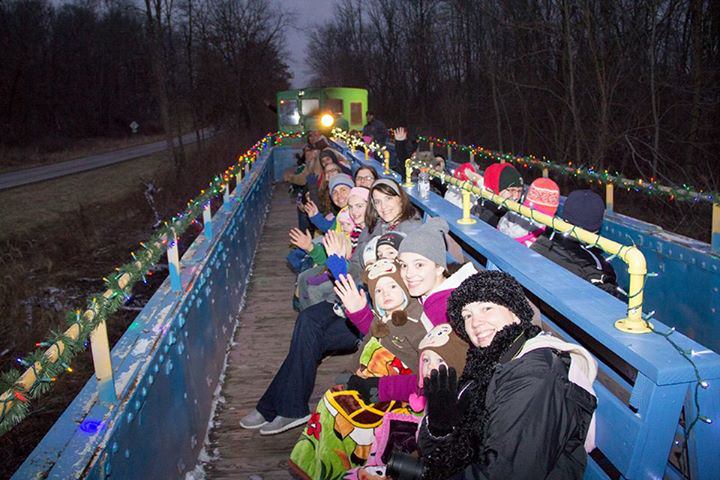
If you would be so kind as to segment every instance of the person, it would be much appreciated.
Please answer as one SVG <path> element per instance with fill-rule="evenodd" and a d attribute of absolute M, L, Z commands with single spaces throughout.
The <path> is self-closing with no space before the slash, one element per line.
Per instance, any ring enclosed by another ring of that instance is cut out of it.
<path fill-rule="evenodd" d="M 384 123 L 375 118 L 375 113 L 369 109 L 366 113 L 367 124 L 363 128 L 363 136 L 370 137 L 375 142 L 382 146 L 385 145 L 387 137 L 387 129 Z"/>
<path fill-rule="evenodd" d="M 326 391 L 292 451 L 290 458 L 290 467 L 295 476 L 303 478 L 340 478 L 348 467 L 362 465 L 367 460 L 375 428 L 386 413 L 410 413 L 405 403 L 392 400 L 379 401 L 377 382 L 380 377 L 390 379 L 411 374 L 418 364 L 418 344 L 426 333 L 419 321 L 420 305 L 416 302 L 411 303 L 409 294 L 400 275 L 400 265 L 394 260 L 381 259 L 365 268 L 362 281 L 367 285 L 372 304 L 372 321 L 370 327 L 360 329 L 365 335 L 362 348 L 350 364 L 350 372 L 338 377 L 335 386 Z M 363 293 L 355 297 L 349 295 L 342 298 L 346 308 L 355 308 L 355 302 L 364 304 L 362 308 L 370 309 Z"/>
<path fill-rule="evenodd" d="M 335 173 L 328 179 L 328 191 L 333 204 L 340 210 L 346 207 L 351 189 L 355 186 L 350 175 L 342 173 Z M 305 205 L 305 210 L 309 217 L 311 222 L 323 233 L 335 228 L 336 224 L 336 216 L 323 216 L 314 202 L 308 201 Z M 328 168 L 333 167 L 331 163 Z"/>
<path fill-rule="evenodd" d="M 484 173 L 483 179 L 485 188 L 502 197 L 516 202 L 520 200 L 523 192 L 523 180 L 518 171 L 511 165 L 507 163 L 497 163 L 489 165 Z M 507 211 L 504 207 L 494 204 L 493 202 L 482 199 L 473 209 L 473 214 L 494 228 L 497 227 L 498 222 Z"/>
<path fill-rule="evenodd" d="M 375 430 L 375 435 L 368 459 L 364 466 L 351 469 L 343 479 L 348 480 L 384 480 L 386 476 L 386 464 L 391 457 L 399 452 L 409 454 L 417 452 L 416 432 L 418 424 L 421 420 L 420 413 L 424 412 L 425 404 L 423 396 L 412 395 L 409 403 L 413 414 L 391 413 L 385 414 L 382 420 L 382 424 Z M 457 371 L 462 371 L 465 365 L 468 345 L 455 334 L 449 324 L 442 324 L 435 327 L 423 337 L 418 346 L 419 353 L 419 363 L 417 368 L 420 390 L 423 386 L 423 381 L 430 377 L 432 370 L 437 370 L 441 364 L 453 368 Z"/>
<path fill-rule="evenodd" d="M 259 429 L 262 435 L 277 434 L 302 425 L 310 418 L 308 404 L 314 385 L 318 366 L 323 357 L 333 354 L 349 354 L 356 350 L 363 336 L 355 325 L 345 317 L 342 308 L 336 309 L 334 302 L 324 301 L 311 306 L 299 313 L 293 331 L 288 354 L 255 408 L 240 420 L 240 425 L 247 429 Z M 391 179 L 379 179 L 373 186 L 365 216 L 365 226 L 359 238 L 358 245 L 349 260 L 345 264 L 350 274 L 360 278 L 355 269 L 362 271 L 362 255 L 368 242 L 375 236 L 379 236 L 389 230 L 399 231 L 407 234 L 418 228 L 421 224 L 416 211 L 404 191 Z"/>
<path fill-rule="evenodd" d="M 307 252 L 313 262 L 313 267 L 300 273 L 297 280 L 297 288 L 294 303 L 298 312 L 322 301 L 332 301 L 334 297 L 331 276 L 327 267 L 328 256 L 325 246 L 332 242 L 331 250 L 335 248 L 342 249 L 339 245 L 340 239 L 329 238 L 328 234 L 320 241 L 314 243 L 308 231 L 304 233 L 296 229 L 292 229 L 290 233 L 292 243 Z M 350 256 L 354 251 L 365 223 L 365 216 L 369 195 L 369 189 L 362 187 L 354 187 L 349 194 L 347 207 L 340 212 L 337 217 L 337 224 L 348 243 Z"/>
<path fill-rule="evenodd" d="M 559 187 L 554 181 L 548 178 L 538 178 L 532 182 L 523 201 L 523 205 L 546 215 L 553 217 L 558 209 L 560 196 Z M 546 230 L 546 226 L 511 210 L 498 221 L 497 229 L 522 244 L 528 247 L 535 243 L 542 233 Z"/>
<path fill-rule="evenodd" d="M 394 131 L 395 154 L 391 159 L 391 168 L 395 171 L 404 175 L 405 162 L 411 155 L 411 149 L 414 150 L 412 142 L 408 140 L 408 133 L 406 127 L 397 127 Z"/>
<path fill-rule="evenodd" d="M 447 323 L 446 309 L 447 299 L 455 287 L 476 271 L 472 263 L 468 262 L 451 275 L 448 270 L 447 259 L 447 244 L 445 237 L 448 231 L 447 222 L 441 218 L 431 218 L 419 228 L 409 233 L 401 242 L 397 259 L 401 266 L 401 276 L 413 301 L 422 305 L 420 320 L 426 332 L 438 324 Z M 346 315 L 360 331 L 366 331 L 372 320 L 371 311 L 362 300 L 351 301 L 361 296 L 351 277 L 339 277 L 340 285 L 336 285 L 336 292 L 346 307 Z M 361 381 L 357 379 L 358 384 L 363 383 L 368 384 L 367 388 L 377 387 L 380 401 L 408 401 L 411 394 L 416 393 L 417 377 L 412 374 L 398 378 Z"/>
<path fill-rule="evenodd" d="M 594 413 L 597 402 L 592 386 L 597 373 L 597 364 L 586 349 L 540 332 L 540 328 L 531 323 L 533 312 L 522 287 L 510 274 L 498 271 L 483 271 L 468 278 L 452 293 L 448 301 L 448 316 L 453 329 L 468 345 L 467 363 L 458 381 L 455 369 L 441 366 L 425 381 L 426 415 L 419 427 L 418 443 L 422 456 L 422 479 L 464 478 L 469 479 L 526 479 L 545 478 L 582 479 L 588 453 L 594 446 Z"/>
<path fill-rule="evenodd" d="M 430 181 L 431 190 L 436 193 L 442 197 L 444 197 L 448 189 L 448 185 L 440 178 L 435 176 L 431 176 Z M 432 163 L 432 167 L 436 172 L 441 173 L 446 173 L 446 162 L 445 157 L 439 154 L 435 154 Z"/>
<path fill-rule="evenodd" d="M 356 186 L 371 188 L 374 181 L 378 179 L 378 175 L 374 168 L 367 166 L 361 166 L 356 170 L 353 178 Z"/>
<path fill-rule="evenodd" d="M 475 183 L 475 179 L 480 176 L 476 174 L 474 166 L 471 163 L 467 162 L 462 164 L 453 172 L 453 176 L 459 180 L 473 184 Z M 444 199 L 456 206 L 462 209 L 462 190 L 457 187 L 448 187 L 444 195 Z M 471 197 L 476 197 L 473 193 Z"/>
<path fill-rule="evenodd" d="M 404 233 L 391 231 L 379 237 L 375 245 L 376 253 L 376 257 L 379 259 L 388 259 L 393 260 L 397 258 L 399 252 L 399 248 L 402 241 L 406 236 Z"/>
<path fill-rule="evenodd" d="M 537 238 L 531 249 L 578 276 L 616 297 L 624 300 L 625 294 L 618 288 L 616 275 L 613 267 L 604 257 L 601 250 L 595 246 L 585 245 L 570 235 L 566 236 L 561 234 L 549 235 L 547 232 Z M 582 189 L 571 192 L 566 199 L 561 216 L 567 222 L 593 233 L 598 233 L 602 225 L 605 207 L 605 203 L 597 193 L 587 189 Z"/>

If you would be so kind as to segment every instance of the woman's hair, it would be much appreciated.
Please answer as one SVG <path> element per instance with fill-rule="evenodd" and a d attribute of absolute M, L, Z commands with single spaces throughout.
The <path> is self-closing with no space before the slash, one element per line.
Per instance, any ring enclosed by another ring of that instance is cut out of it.
<path fill-rule="evenodd" d="M 403 221 L 411 219 L 417 216 L 417 211 L 411 203 L 410 199 L 404 191 L 395 181 L 397 191 L 387 184 L 377 183 L 370 189 L 370 200 L 367 207 L 365 215 L 366 219 L 365 222 L 368 232 L 372 232 L 378 222 L 379 216 L 375 209 L 373 199 L 373 192 L 378 191 L 392 197 L 400 197 L 401 205 L 401 213 L 394 223 L 399 223 Z"/>
<path fill-rule="evenodd" d="M 361 166 L 361 167 L 357 169 L 353 177 L 353 179 L 357 184 L 356 180 L 358 175 L 360 171 L 365 170 L 366 170 L 370 171 L 372 176 L 373 176 L 373 181 L 378 179 L 378 175 L 375 169 L 369 166 Z"/>

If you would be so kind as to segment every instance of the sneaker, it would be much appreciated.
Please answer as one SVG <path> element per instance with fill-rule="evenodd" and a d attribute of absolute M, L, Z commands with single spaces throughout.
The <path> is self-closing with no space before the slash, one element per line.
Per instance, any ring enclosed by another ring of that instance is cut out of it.
<path fill-rule="evenodd" d="M 278 416 L 271 422 L 261 428 L 260 429 L 260 435 L 269 435 L 278 434 L 286 431 L 306 424 L 310 418 L 310 414 L 301 418 L 290 418 Z"/>
<path fill-rule="evenodd" d="M 269 423 L 257 409 L 253 409 L 253 411 L 242 418 L 239 423 L 242 428 L 249 429 L 258 429 Z"/>

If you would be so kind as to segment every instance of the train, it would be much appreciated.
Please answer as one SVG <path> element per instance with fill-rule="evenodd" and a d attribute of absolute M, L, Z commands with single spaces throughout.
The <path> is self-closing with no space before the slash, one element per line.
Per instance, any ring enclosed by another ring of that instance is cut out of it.
<path fill-rule="evenodd" d="M 286 90 L 276 94 L 277 104 L 278 130 L 287 134 L 317 130 L 327 133 L 333 128 L 340 128 L 346 130 L 361 130 L 366 122 L 366 115 L 368 108 L 368 91 L 362 88 L 332 87 L 312 88 Z"/>

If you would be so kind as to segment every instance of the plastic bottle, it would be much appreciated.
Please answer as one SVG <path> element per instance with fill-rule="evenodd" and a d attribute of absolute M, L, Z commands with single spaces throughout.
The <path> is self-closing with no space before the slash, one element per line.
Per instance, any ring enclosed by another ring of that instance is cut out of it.
<path fill-rule="evenodd" d="M 418 179 L 418 186 L 420 197 L 423 199 L 427 199 L 429 195 L 430 189 L 430 183 L 428 169 L 423 167 L 420 171 Z"/>

